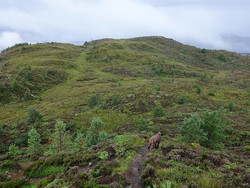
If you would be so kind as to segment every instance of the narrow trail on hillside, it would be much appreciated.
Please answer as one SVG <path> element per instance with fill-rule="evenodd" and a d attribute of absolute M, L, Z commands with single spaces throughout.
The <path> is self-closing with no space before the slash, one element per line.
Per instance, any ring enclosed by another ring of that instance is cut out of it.
<path fill-rule="evenodd" d="M 16 180 L 14 179 L 22 178 L 24 174 L 24 169 L 30 166 L 35 163 L 35 161 L 31 161 L 29 162 L 19 162 L 18 165 L 20 168 L 16 173 L 11 174 L 11 179 Z"/>
<path fill-rule="evenodd" d="M 141 177 L 143 170 L 142 166 L 146 158 L 147 152 L 148 154 L 147 144 L 145 144 L 137 154 L 135 158 L 133 158 L 132 162 L 131 162 L 129 170 L 125 173 L 125 176 L 127 180 L 131 185 L 128 187 L 137 188 L 141 188 L 144 186 L 141 183 Z"/>

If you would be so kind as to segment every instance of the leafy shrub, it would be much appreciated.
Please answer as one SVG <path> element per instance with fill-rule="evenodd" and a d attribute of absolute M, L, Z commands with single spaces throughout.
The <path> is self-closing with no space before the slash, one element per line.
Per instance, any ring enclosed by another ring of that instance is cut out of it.
<path fill-rule="evenodd" d="M 98 117 L 96 117 L 92 119 L 91 126 L 88 130 L 87 135 L 85 139 L 85 146 L 88 147 L 89 147 L 98 143 L 106 139 L 107 138 L 107 134 L 106 133 L 103 129 L 104 129 L 105 123 Z"/>
<path fill-rule="evenodd" d="M 162 117 L 166 115 L 166 111 L 165 110 L 160 103 L 157 103 L 155 108 L 153 108 L 153 116 L 156 117 Z"/>
<path fill-rule="evenodd" d="M 28 116 L 27 121 L 30 123 L 38 121 L 40 121 L 42 117 L 39 112 L 40 111 L 38 111 L 34 108 L 30 107 L 28 110 Z"/>
<path fill-rule="evenodd" d="M 9 147 L 9 150 L 8 155 L 15 157 L 16 157 L 22 153 L 19 151 L 19 147 L 13 144 L 12 143 Z"/>
<path fill-rule="evenodd" d="M 41 142 L 40 134 L 36 131 L 37 130 L 33 128 L 29 131 L 28 136 L 29 134 L 28 145 L 29 145 L 28 152 L 32 155 L 41 155 L 43 152 L 42 146 L 40 142 Z"/>
<path fill-rule="evenodd" d="M 91 97 L 88 102 L 89 107 L 93 107 L 97 105 L 97 99 L 96 95 L 95 95 L 91 96 Z"/>
<path fill-rule="evenodd" d="M 226 132 L 225 134 L 226 127 L 225 118 L 224 114 L 222 110 L 216 110 L 218 111 L 208 112 L 208 111 L 204 114 L 202 118 L 201 118 L 199 114 L 197 113 L 193 115 L 189 118 L 185 118 L 183 125 L 179 128 L 183 140 L 187 142 L 196 143 L 200 143 L 202 146 L 207 147 L 213 149 L 219 149 L 221 146 L 222 141 L 226 138 Z"/>
<path fill-rule="evenodd" d="M 28 141 L 29 137 L 28 133 L 29 132 L 25 133 L 19 136 L 14 142 L 15 145 L 21 147 L 26 147 L 28 145 Z"/>

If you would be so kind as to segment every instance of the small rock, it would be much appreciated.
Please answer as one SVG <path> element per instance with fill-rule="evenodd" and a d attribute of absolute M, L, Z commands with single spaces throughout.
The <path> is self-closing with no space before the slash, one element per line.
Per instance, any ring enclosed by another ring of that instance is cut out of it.
<path fill-rule="evenodd" d="M 74 166 L 69 168 L 71 169 L 69 170 L 75 170 L 79 168 L 79 166 Z"/>
<path fill-rule="evenodd" d="M 93 165 L 92 164 L 92 162 L 89 162 L 89 166 Z"/>

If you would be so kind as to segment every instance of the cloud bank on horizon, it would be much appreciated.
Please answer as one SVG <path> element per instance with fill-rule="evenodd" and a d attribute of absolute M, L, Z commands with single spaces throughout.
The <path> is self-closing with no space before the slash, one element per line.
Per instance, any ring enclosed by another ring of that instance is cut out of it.
<path fill-rule="evenodd" d="M 250 16 L 250 0 L 156 0 L 56 0 L 0 0 L 0 50 L 18 43 L 27 42 L 31 43 L 42 42 L 66 42 L 75 43 L 93 40 L 103 38 L 128 38 L 142 36 L 163 36 L 167 38 L 172 38 L 183 43 L 203 48 L 222 49 L 239 52 L 250 52 L 250 24 L 249 20 Z"/>

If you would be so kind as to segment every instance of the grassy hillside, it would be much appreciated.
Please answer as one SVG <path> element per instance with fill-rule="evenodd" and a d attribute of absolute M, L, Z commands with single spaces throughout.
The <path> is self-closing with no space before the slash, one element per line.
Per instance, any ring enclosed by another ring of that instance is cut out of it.
<path fill-rule="evenodd" d="M 249 77 L 250 57 L 227 51 L 200 49 L 179 43 L 173 40 L 162 37 L 141 37 L 129 39 L 105 39 L 87 42 L 82 46 L 75 46 L 71 44 L 51 43 L 30 45 L 24 44 L 17 45 L 0 52 L 0 137 L 1 141 L 0 150 L 2 154 L 6 153 L 10 144 L 14 143 L 20 146 L 21 154 L 16 158 L 7 157 L 0 160 L 0 172 L 5 173 L 7 169 L 12 176 L 1 185 L 13 184 L 31 186 L 39 185 L 43 187 L 50 183 L 80 187 L 107 186 L 119 186 L 124 187 L 130 184 L 136 185 L 135 180 L 128 175 L 134 165 L 138 165 L 139 171 L 134 172 L 143 186 L 163 185 L 171 182 L 173 187 L 179 187 L 185 185 L 189 187 L 195 186 L 204 187 L 242 186 L 246 184 L 249 170 L 246 166 L 249 155 L 249 98 L 250 94 Z M 206 111 L 213 111 L 223 108 L 226 117 L 227 131 L 226 137 L 219 151 L 214 151 L 198 145 L 194 145 L 182 141 L 178 129 L 183 123 L 184 118 L 188 118 L 196 112 L 202 116 Z M 91 122 L 94 117 L 98 117 L 106 124 L 104 129 L 108 135 L 108 139 L 90 148 L 84 147 L 77 155 L 72 151 L 51 152 L 49 143 L 54 130 L 56 120 L 60 119 L 65 123 L 69 141 L 73 141 L 77 137 L 77 133 L 82 133 L 85 141 L 85 137 L 88 133 Z M 33 156 L 27 155 L 27 132 L 33 127 L 40 133 L 45 154 L 38 160 Z M 145 145 L 149 137 L 161 130 L 164 132 L 160 149 L 147 152 Z M 42 118 L 36 121 L 28 121 L 28 110 L 31 106 L 41 113 Z M 131 163 L 132 159 L 139 160 L 136 164 Z M 202 180 L 196 181 L 201 176 Z M 18 172 L 24 173 L 18 176 Z M 69 178 L 63 174 L 67 173 Z"/>

